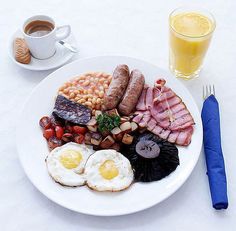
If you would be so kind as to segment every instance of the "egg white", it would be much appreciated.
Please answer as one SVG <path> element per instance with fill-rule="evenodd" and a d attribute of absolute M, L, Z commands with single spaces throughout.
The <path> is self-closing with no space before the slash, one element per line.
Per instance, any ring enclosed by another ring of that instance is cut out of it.
<path fill-rule="evenodd" d="M 72 142 L 70 142 L 60 147 L 58 147 L 52 150 L 49 154 L 46 159 L 46 163 L 48 171 L 51 177 L 57 182 L 65 186 L 71 186 L 71 187 L 84 185 L 86 180 L 84 174 L 83 175 L 85 165 L 90 155 L 94 153 L 94 150 L 89 146 L 83 144 L 79 144 Z M 68 169 L 64 167 L 60 161 L 60 156 L 67 150 L 73 150 L 81 153 L 82 157 L 82 159 L 77 167 L 72 169 Z"/>
<path fill-rule="evenodd" d="M 120 153 L 116 151 L 111 149 L 106 149 L 108 150 L 103 150 L 97 151 L 92 155 L 89 158 L 87 162 L 85 167 L 85 171 L 86 183 L 88 187 L 97 191 L 120 191 L 129 187 L 133 181 L 134 177 L 133 171 L 130 163 L 128 159 Z M 111 160 L 115 162 L 115 165 L 119 172 L 117 176 L 112 179 L 108 180 L 102 177 L 102 176 L 99 171 L 100 166 L 107 160 Z"/>

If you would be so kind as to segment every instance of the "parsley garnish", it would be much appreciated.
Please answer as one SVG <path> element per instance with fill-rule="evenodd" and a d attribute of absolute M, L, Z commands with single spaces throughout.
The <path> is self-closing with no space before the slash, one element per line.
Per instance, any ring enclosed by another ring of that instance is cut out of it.
<path fill-rule="evenodd" d="M 96 119 L 98 123 L 98 128 L 100 132 L 110 131 L 114 128 L 120 125 L 120 117 L 116 115 L 109 115 L 105 113 L 98 115 L 98 117 Z"/>

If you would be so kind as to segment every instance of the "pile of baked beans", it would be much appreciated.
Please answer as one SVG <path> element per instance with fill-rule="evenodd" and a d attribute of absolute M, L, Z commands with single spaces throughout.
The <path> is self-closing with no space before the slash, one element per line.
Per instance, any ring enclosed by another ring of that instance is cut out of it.
<path fill-rule="evenodd" d="M 102 104 L 103 106 L 103 101 L 104 95 L 110 84 L 112 77 L 111 75 L 103 72 L 88 72 L 72 79 L 64 83 L 59 89 L 58 94 L 62 95 L 71 100 L 84 105 L 92 109 L 92 112 L 94 116 L 96 110 L 101 110 Z"/>

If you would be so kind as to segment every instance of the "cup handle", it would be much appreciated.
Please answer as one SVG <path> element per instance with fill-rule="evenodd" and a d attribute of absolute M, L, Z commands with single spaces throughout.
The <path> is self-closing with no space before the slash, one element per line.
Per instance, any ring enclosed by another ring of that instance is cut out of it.
<path fill-rule="evenodd" d="M 71 31 L 71 29 L 70 25 L 63 25 L 65 26 L 61 26 L 57 27 L 56 32 L 56 39 L 57 41 L 62 40 L 66 38 L 70 35 Z"/>

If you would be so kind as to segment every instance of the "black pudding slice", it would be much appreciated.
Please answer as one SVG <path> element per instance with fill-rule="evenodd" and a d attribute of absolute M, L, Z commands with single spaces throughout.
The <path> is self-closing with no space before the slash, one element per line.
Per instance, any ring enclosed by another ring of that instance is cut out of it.
<path fill-rule="evenodd" d="M 159 138 L 153 134 L 149 132 L 144 133 L 140 134 L 136 137 L 131 145 L 127 145 L 123 147 L 123 154 L 129 159 L 134 170 L 135 177 L 136 181 L 147 182 L 157 181 L 167 176 L 176 169 L 179 164 L 178 150 L 176 146 L 164 140 Z"/>
<path fill-rule="evenodd" d="M 90 109 L 83 105 L 72 101 L 61 95 L 58 95 L 56 99 L 55 105 L 54 107 L 53 114 L 60 118 L 73 123 L 81 125 L 86 125 L 87 123 L 91 118 L 91 109 Z"/>

